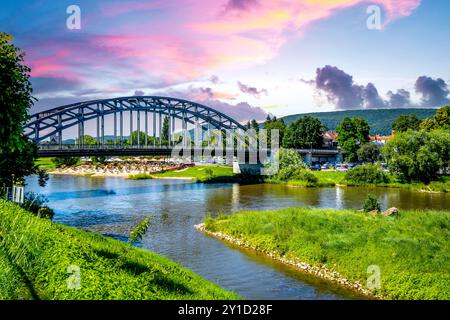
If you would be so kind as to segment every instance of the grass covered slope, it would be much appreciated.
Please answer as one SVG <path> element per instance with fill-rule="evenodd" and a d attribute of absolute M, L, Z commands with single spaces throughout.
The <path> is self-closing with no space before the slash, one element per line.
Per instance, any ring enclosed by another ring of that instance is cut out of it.
<path fill-rule="evenodd" d="M 450 299 L 450 212 L 425 211 L 411 212 L 401 212 L 398 217 L 373 217 L 356 211 L 304 208 L 293 208 L 276 211 L 258 212 L 243 212 L 230 216 L 222 216 L 216 219 L 208 218 L 205 222 L 206 231 L 223 233 L 265 253 L 272 253 L 290 260 L 306 262 L 314 266 L 324 266 L 340 273 L 343 277 L 366 286 L 369 266 L 376 265 L 381 268 L 381 288 L 372 293 L 391 299 Z"/>
<path fill-rule="evenodd" d="M 58 224 L 36 217 L 14 205 L 0 200 L 0 299 L 150 299 L 233 299 L 239 296 L 222 289 L 188 270 L 161 256 L 94 233 L 90 233 Z M 80 288 L 76 290 L 68 288 L 67 279 L 74 279 L 68 271 L 69 266 L 80 267 Z"/>
<path fill-rule="evenodd" d="M 190 178 L 196 180 L 200 182 L 204 181 L 224 179 L 231 179 L 234 175 L 232 166 L 222 165 L 210 165 L 206 166 L 196 166 L 190 167 L 184 170 L 178 171 L 168 171 L 151 175 L 156 178 Z"/>

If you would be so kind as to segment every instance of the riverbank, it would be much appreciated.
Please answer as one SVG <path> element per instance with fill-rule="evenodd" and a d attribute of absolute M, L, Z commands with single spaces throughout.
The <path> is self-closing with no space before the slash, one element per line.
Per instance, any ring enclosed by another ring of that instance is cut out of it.
<path fill-rule="evenodd" d="M 143 158 L 145 159 L 120 160 L 110 161 L 102 164 L 98 164 L 87 162 L 72 166 L 65 166 L 58 168 L 49 169 L 49 174 L 72 175 L 92 177 L 117 177 L 128 178 L 131 176 L 138 176 L 151 178 L 151 175 L 170 171 L 179 172 L 193 166 L 192 164 L 179 163 L 161 160 L 151 160 Z M 44 162 L 47 167 L 48 163 Z"/>
<path fill-rule="evenodd" d="M 58 224 L 36 217 L 13 204 L 0 200 L 0 300 L 23 299 L 36 299 L 49 300 L 54 299 L 123 300 L 136 299 L 140 300 L 187 299 L 235 299 L 239 298 L 236 294 L 226 291 L 166 258 L 149 251 L 134 247 L 120 241 Z"/>
<path fill-rule="evenodd" d="M 448 236 L 450 229 L 450 211 L 433 211 L 401 212 L 397 217 L 373 217 L 356 211 L 303 208 L 293 208 L 266 212 L 253 211 L 241 212 L 233 215 L 206 219 L 204 225 L 199 228 L 214 236 L 244 247 L 251 248 L 283 263 L 295 266 L 300 270 L 328 280 L 370 296 L 389 299 L 450 299 L 450 240 Z M 380 268 L 380 288 L 371 290 L 367 286 L 370 268 Z"/>
<path fill-rule="evenodd" d="M 298 180 L 278 181 L 272 179 L 266 180 L 271 183 L 280 183 L 295 187 L 334 187 L 338 186 L 357 187 L 374 187 L 397 188 L 409 189 L 414 191 L 432 193 L 446 193 L 450 192 L 450 176 L 443 176 L 440 181 L 434 181 L 428 184 L 420 183 L 401 183 L 396 176 L 391 174 L 387 174 L 388 182 L 384 183 L 371 184 L 346 181 L 346 176 L 347 172 L 329 171 L 311 171 L 312 174 L 317 177 L 317 181 L 312 183 L 307 181 Z"/>

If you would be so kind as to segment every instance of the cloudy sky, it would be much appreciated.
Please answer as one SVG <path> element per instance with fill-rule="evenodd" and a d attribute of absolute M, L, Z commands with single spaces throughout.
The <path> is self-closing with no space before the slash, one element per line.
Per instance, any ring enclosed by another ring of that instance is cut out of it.
<path fill-rule="evenodd" d="M 449 102 L 450 67 L 450 2 L 446 0 L 239 0 L 132 0 L 126 1 L 66 0 L 0 0 L 0 30 L 13 34 L 16 44 L 27 52 L 26 62 L 32 69 L 32 81 L 38 101 L 33 110 L 40 110 L 73 102 L 130 95 L 164 95 L 189 99 L 217 108 L 241 121 L 251 118 L 263 119 L 267 112 L 279 116 L 297 113 L 350 109 L 420 106 L 437 107 Z M 72 30 L 67 27 L 67 8 L 74 3 L 81 9 L 81 30 Z M 381 11 L 381 29 L 368 28 L 367 20 L 374 22 L 372 13 L 366 13 L 370 5 L 376 5 Z"/>

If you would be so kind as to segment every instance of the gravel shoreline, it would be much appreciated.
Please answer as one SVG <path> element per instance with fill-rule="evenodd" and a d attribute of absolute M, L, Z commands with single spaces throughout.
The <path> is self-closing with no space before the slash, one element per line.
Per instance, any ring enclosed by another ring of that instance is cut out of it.
<path fill-rule="evenodd" d="M 240 240 L 219 232 L 206 231 L 204 223 L 193 226 L 198 230 L 208 235 L 244 248 L 253 250 L 281 263 L 297 268 L 300 271 L 329 281 L 356 292 L 371 299 L 383 299 L 383 297 L 374 294 L 369 290 L 365 288 L 360 282 L 353 282 L 343 277 L 337 272 L 324 266 L 316 266 L 303 262 L 286 259 L 273 252 L 266 252 L 251 246 Z"/>

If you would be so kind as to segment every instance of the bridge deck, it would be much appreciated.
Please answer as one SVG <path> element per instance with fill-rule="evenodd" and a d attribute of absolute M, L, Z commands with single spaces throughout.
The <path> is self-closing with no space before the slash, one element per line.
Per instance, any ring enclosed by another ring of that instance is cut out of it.
<path fill-rule="evenodd" d="M 112 145 L 79 147 L 75 145 L 68 145 L 58 146 L 52 145 L 48 146 L 40 145 L 38 152 L 39 157 L 82 157 L 105 156 L 171 156 L 173 152 L 177 155 L 183 154 L 189 156 L 220 156 L 231 155 L 236 156 L 244 154 L 248 159 L 249 153 L 255 153 L 270 154 L 272 150 L 265 150 L 255 151 L 232 149 L 220 149 L 204 147 L 180 149 L 174 150 L 174 147 L 160 146 L 116 146 Z M 317 155 L 324 156 L 337 156 L 341 151 L 330 149 L 298 149 L 297 151 L 302 155 L 312 154 L 313 156 Z"/>

